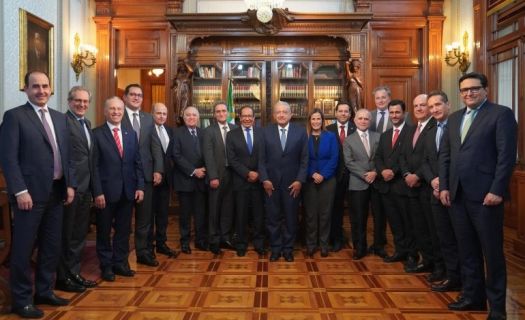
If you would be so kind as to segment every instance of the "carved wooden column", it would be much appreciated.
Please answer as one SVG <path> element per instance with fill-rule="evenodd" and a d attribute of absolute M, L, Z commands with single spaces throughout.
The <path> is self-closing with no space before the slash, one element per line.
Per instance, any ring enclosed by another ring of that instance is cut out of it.
<path fill-rule="evenodd" d="M 514 253 L 519 256 L 525 257 L 525 196 L 525 171 L 519 170 L 514 171 L 514 177 L 516 180 L 516 188 L 517 192 L 511 200 L 516 205 L 517 219 L 517 238 L 514 242 L 514 247 L 513 245 Z"/>
<path fill-rule="evenodd" d="M 98 51 L 97 55 L 96 72 L 97 76 L 96 95 L 96 100 L 93 105 L 97 108 L 96 117 L 96 124 L 98 125 L 104 122 L 103 105 L 105 100 L 112 95 L 114 95 L 115 88 L 114 65 L 113 57 L 111 43 L 111 17 L 95 17 L 94 19 L 97 29 L 97 47 Z"/>
<path fill-rule="evenodd" d="M 429 16 L 428 21 L 428 83 L 427 92 L 441 88 L 442 82 L 442 54 L 443 50 L 442 37 L 444 16 Z"/>

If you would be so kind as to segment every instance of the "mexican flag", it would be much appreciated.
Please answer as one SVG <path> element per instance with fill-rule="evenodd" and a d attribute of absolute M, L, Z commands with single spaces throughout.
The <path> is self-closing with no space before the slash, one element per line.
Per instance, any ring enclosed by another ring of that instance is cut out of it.
<path fill-rule="evenodd" d="M 227 101 L 227 105 L 228 115 L 227 122 L 234 124 L 235 124 L 235 111 L 233 99 L 233 84 L 231 79 L 229 79 L 228 88 Z"/>

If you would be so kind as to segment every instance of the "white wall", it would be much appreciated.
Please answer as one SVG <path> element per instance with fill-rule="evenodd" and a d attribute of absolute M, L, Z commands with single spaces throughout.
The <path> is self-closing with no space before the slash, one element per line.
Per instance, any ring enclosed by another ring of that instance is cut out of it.
<path fill-rule="evenodd" d="M 311 13 L 334 12 L 338 12 L 353 11 L 353 4 L 352 0 L 285 0 L 284 7 L 293 12 Z M 243 12 L 247 10 L 247 8 L 243 0 L 185 0 L 183 6 L 183 13 L 224 13 Z"/>

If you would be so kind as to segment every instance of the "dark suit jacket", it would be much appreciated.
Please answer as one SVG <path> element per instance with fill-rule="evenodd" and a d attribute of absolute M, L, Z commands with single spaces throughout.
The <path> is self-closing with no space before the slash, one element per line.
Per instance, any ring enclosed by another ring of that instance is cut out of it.
<path fill-rule="evenodd" d="M 66 111 L 65 113 L 70 134 L 71 150 L 71 158 L 75 169 L 77 185 L 77 192 L 81 192 L 83 193 L 92 191 L 92 185 L 94 169 L 94 138 L 91 129 L 91 124 L 89 120 L 85 119 L 88 129 L 88 133 L 90 137 L 91 145 L 88 145 L 88 141 L 86 137 L 85 131 L 80 122 L 78 121 L 76 116 L 70 111 Z"/>
<path fill-rule="evenodd" d="M 488 192 L 504 197 L 508 196 L 508 186 L 516 160 L 517 146 L 517 125 L 512 109 L 486 101 L 479 109 L 462 144 L 460 136 L 462 119 L 467 108 L 464 108 L 451 114 L 448 121 L 448 130 L 443 138 L 439 157 L 440 169 L 439 175 L 440 179 L 440 190 L 450 190 L 451 200 L 454 200 L 460 183 L 464 195 L 468 200 L 482 202 Z"/>
<path fill-rule="evenodd" d="M 339 159 L 339 148 L 337 139 L 333 133 L 328 131 L 321 131 L 320 141 L 317 154 L 315 153 L 314 146 L 314 139 L 311 135 L 308 140 L 308 145 L 309 155 L 307 177 L 310 178 L 314 173 L 318 173 L 324 177 L 325 181 L 335 176 Z"/>
<path fill-rule="evenodd" d="M 128 200 L 133 201 L 137 190 L 144 190 L 144 173 L 142 167 L 138 142 L 134 131 L 127 128 L 121 125 L 122 135 L 122 145 L 124 154 L 121 159 L 114 137 L 109 127 L 106 123 L 92 130 L 95 138 L 95 165 L 93 189 L 93 196 L 95 197 L 104 194 L 106 202 L 116 202 L 120 200 L 123 194 Z"/>
<path fill-rule="evenodd" d="M 225 147 L 222 138 L 222 131 L 217 122 L 214 122 L 204 130 L 203 144 L 202 147 L 204 160 L 207 172 L 207 181 L 214 179 L 219 179 L 223 176 L 225 171 L 226 155 Z M 236 127 L 235 125 L 227 124 L 231 130 Z"/>
<path fill-rule="evenodd" d="M 204 167 L 204 159 L 202 155 L 202 150 L 196 150 L 193 141 L 191 134 L 186 126 L 182 126 L 175 129 L 172 141 L 173 141 L 173 147 L 171 156 L 174 163 L 173 178 L 173 182 L 174 190 L 178 192 L 190 192 L 198 190 L 205 191 L 205 186 L 204 179 L 199 179 L 191 175 L 196 168 Z M 203 129 L 198 127 L 196 128 L 200 146 L 202 147 L 204 133 Z"/>
<path fill-rule="evenodd" d="M 333 132 L 336 136 L 339 147 L 339 160 L 338 165 L 337 172 L 336 176 L 338 180 L 343 178 L 344 176 L 348 174 L 348 171 L 345 165 L 345 163 L 343 151 L 343 144 L 340 142 L 339 137 L 339 130 L 340 130 L 337 126 L 337 122 L 331 124 L 326 127 L 326 130 Z M 355 132 L 356 128 L 354 123 L 350 120 L 349 119 L 348 125 L 347 136 L 348 136 L 354 132 Z"/>
<path fill-rule="evenodd" d="M 403 128 L 400 133 L 395 145 L 392 147 L 393 128 L 390 129 L 381 134 L 377 151 L 376 152 L 374 160 L 379 179 L 378 184 L 378 190 L 382 193 L 386 193 L 390 191 L 396 192 L 398 194 L 406 195 L 408 191 L 406 185 L 403 180 L 399 159 L 401 155 L 405 143 L 409 143 L 407 137 L 409 137 L 409 132 L 411 131 L 411 127 L 405 123 Z M 394 179 L 387 182 L 383 180 L 381 173 L 385 169 L 391 169 L 394 173 Z"/>
<path fill-rule="evenodd" d="M 249 153 L 243 131 L 243 126 L 234 129 L 227 134 L 227 155 L 230 167 L 232 168 L 235 173 L 233 177 L 233 187 L 235 191 L 246 190 L 255 186 L 260 188 L 260 181 L 252 183 L 247 181 L 247 176 L 250 171 L 258 171 L 259 150 L 262 143 L 262 136 L 261 128 L 256 127 L 252 127 L 253 131 L 252 152 L 251 154 Z"/>
<path fill-rule="evenodd" d="M 174 131 L 171 127 L 164 125 L 165 130 L 169 138 L 168 148 L 165 153 L 163 149 L 161 144 L 161 150 L 163 155 L 162 159 L 163 177 L 163 183 L 168 183 L 170 186 L 172 183 L 173 175 L 173 162 L 171 157 L 173 148 L 173 139 Z M 159 138 L 157 130 L 158 129 L 154 128 L 154 133 L 160 142 L 160 136 Z"/>
<path fill-rule="evenodd" d="M 430 131 L 429 131 L 425 138 L 423 156 L 423 161 L 421 165 L 421 173 L 423 177 L 424 181 L 427 185 L 431 186 L 431 181 L 435 178 L 439 176 L 439 164 L 438 160 L 439 152 L 438 153 L 435 140 L 438 128 L 436 124 Z M 440 203 L 438 199 L 433 196 L 432 195 L 431 200 L 432 203 Z"/>
<path fill-rule="evenodd" d="M 377 120 L 378 112 L 376 108 L 375 110 L 371 111 L 371 116 L 372 114 L 371 120 L 371 124 L 369 130 L 373 131 L 377 131 L 376 124 L 377 126 Z M 405 123 L 411 125 L 412 125 L 412 118 L 410 114 L 411 113 L 406 112 L 405 115 Z M 386 113 L 385 115 L 386 119 L 384 120 L 387 121 L 387 127 L 385 131 L 392 128 L 394 126 L 393 125 Z"/>
<path fill-rule="evenodd" d="M 15 201 L 13 195 L 27 189 L 34 203 L 48 201 L 53 184 L 53 156 L 52 147 L 41 121 L 30 104 L 25 104 L 5 112 L 0 132 L 0 161 L 6 181 L 8 192 L 11 197 L 11 201 Z M 65 183 L 63 192 L 65 198 L 66 193 L 65 186 L 77 188 L 73 164 L 70 158 L 70 136 L 65 115 L 55 110 L 48 108 L 53 124 L 57 142 L 57 146 L 60 152 Z"/>
<path fill-rule="evenodd" d="M 148 183 L 152 182 L 153 178 L 153 172 L 163 173 L 163 154 L 162 147 L 154 126 L 154 121 L 151 114 L 139 111 L 140 123 L 140 132 L 139 145 L 145 180 Z M 126 109 L 125 109 L 122 121 L 122 125 L 128 129 L 128 132 L 134 132 L 133 128 Z"/>
<path fill-rule="evenodd" d="M 269 124 L 263 131 L 263 144 L 261 148 L 259 163 L 259 172 L 261 182 L 270 180 L 276 189 L 280 186 L 286 188 L 295 181 L 304 183 L 306 180 L 308 161 L 307 136 L 305 128 L 299 126 L 290 122 L 286 143 L 284 152 L 281 147 L 279 131 L 277 124 Z"/>

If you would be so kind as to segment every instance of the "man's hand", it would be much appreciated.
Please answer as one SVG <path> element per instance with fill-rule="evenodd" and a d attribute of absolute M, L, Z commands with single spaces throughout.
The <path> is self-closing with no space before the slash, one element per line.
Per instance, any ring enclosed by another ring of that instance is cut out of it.
<path fill-rule="evenodd" d="M 75 189 L 68 187 L 67 190 L 67 197 L 65 201 L 64 200 L 64 205 L 68 205 L 72 203 L 74 199 L 75 195 Z"/>
<path fill-rule="evenodd" d="M 298 181 L 294 181 L 288 188 L 290 191 L 290 195 L 294 198 L 298 197 L 300 193 L 302 185 L 301 182 Z"/>
<path fill-rule="evenodd" d="M 487 193 L 484 199 L 483 204 L 483 205 L 488 206 L 493 206 L 498 205 L 502 203 L 503 199 L 501 196 L 496 195 L 492 193 Z"/>
<path fill-rule="evenodd" d="M 266 193 L 270 198 L 272 194 L 274 189 L 272 182 L 269 180 L 265 180 L 263 183 L 263 187 Z"/>
<path fill-rule="evenodd" d="M 433 190 L 435 190 L 439 191 L 439 177 L 434 178 L 431 182 L 431 186 Z"/>
<path fill-rule="evenodd" d="M 139 203 L 143 201 L 144 196 L 144 192 L 141 190 L 136 190 L 135 195 L 135 199 L 137 203 Z"/>
<path fill-rule="evenodd" d="M 372 184 L 375 180 L 377 176 L 377 173 L 374 171 L 369 171 L 364 174 L 365 181 L 369 184 Z"/>
<path fill-rule="evenodd" d="M 106 205 L 105 198 L 105 197 L 103 194 L 96 197 L 95 198 L 95 206 L 99 209 L 104 209 Z"/>
<path fill-rule="evenodd" d="M 154 172 L 153 175 L 153 185 L 156 186 L 160 185 L 162 181 L 162 174 L 158 172 Z"/>
<path fill-rule="evenodd" d="M 449 207 L 451 206 L 450 197 L 450 195 L 449 190 L 442 190 L 440 193 L 440 198 L 441 202 L 444 206 Z"/>
<path fill-rule="evenodd" d="M 387 182 L 393 179 L 394 178 L 394 174 L 393 170 L 389 169 L 384 169 L 381 173 L 382 176 L 385 182 L 386 180 Z"/>
<path fill-rule="evenodd" d="M 254 171 L 249 171 L 248 174 L 247 178 L 248 182 L 250 182 L 252 183 L 257 181 L 259 176 L 258 172 Z"/>
<path fill-rule="evenodd" d="M 202 168 L 196 168 L 195 171 L 194 175 L 198 178 L 200 179 L 204 178 L 206 173 L 206 168 L 204 167 L 200 167 Z"/>
<path fill-rule="evenodd" d="M 32 198 L 29 193 L 30 192 L 24 192 L 16 197 L 18 208 L 20 210 L 31 210 L 33 206 Z"/>
<path fill-rule="evenodd" d="M 214 179 L 210 180 L 209 184 L 212 189 L 216 189 L 218 188 L 220 184 L 219 179 Z"/>
<path fill-rule="evenodd" d="M 324 181 L 324 177 L 318 173 L 314 173 L 312 176 L 312 180 L 313 179 L 315 184 L 319 184 L 323 182 Z"/>
<path fill-rule="evenodd" d="M 407 175 L 406 175 L 404 179 L 408 187 L 413 188 L 419 186 L 419 177 L 415 174 L 411 173 Z"/>

